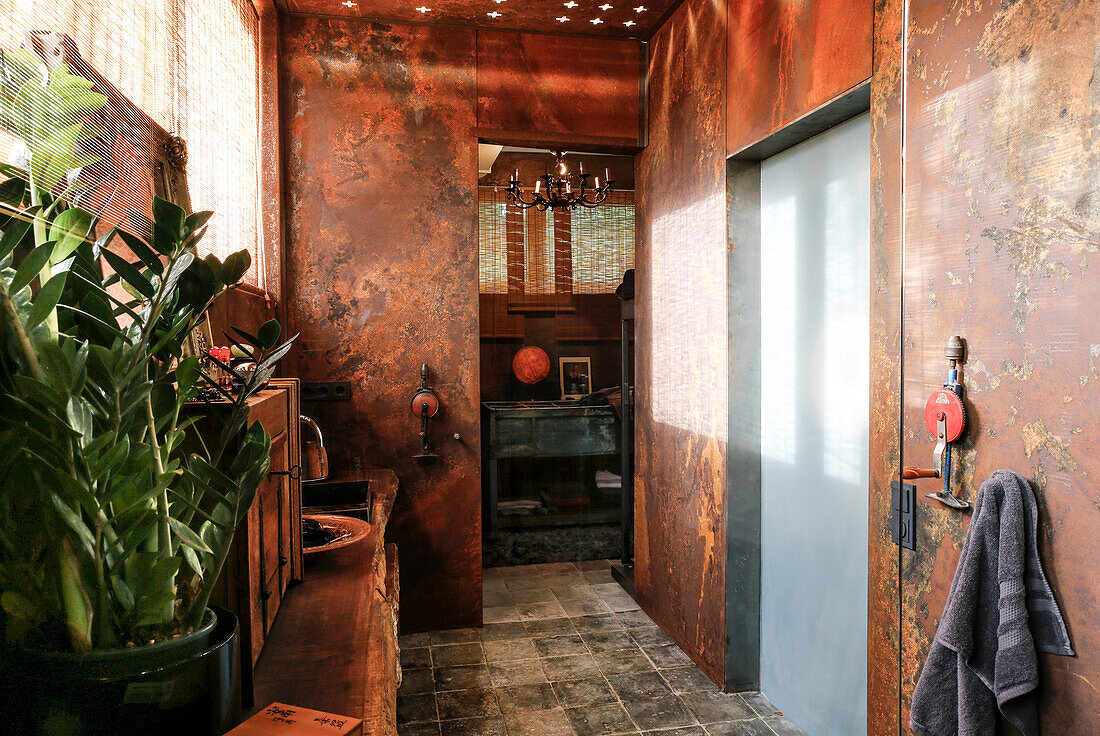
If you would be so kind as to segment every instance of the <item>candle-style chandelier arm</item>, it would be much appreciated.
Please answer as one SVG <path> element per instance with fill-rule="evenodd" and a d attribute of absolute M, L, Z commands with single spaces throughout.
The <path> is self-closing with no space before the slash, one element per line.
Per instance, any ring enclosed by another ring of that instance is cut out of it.
<path fill-rule="evenodd" d="M 520 183 L 518 167 L 511 177 L 506 193 L 510 204 L 523 209 L 534 207 L 540 211 L 556 208 L 571 210 L 579 206 L 593 208 L 605 201 L 612 190 L 614 183 L 610 178 L 610 171 L 605 168 L 605 178 L 602 185 L 598 176 L 593 178 L 593 185 L 588 181 L 592 175 L 584 171 L 583 161 L 579 167 L 579 173 L 575 176 L 569 173 L 564 161 L 564 151 L 555 151 L 557 173 L 547 173 L 539 177 L 529 198 L 525 197 Z M 574 180 L 579 183 L 574 191 Z"/>

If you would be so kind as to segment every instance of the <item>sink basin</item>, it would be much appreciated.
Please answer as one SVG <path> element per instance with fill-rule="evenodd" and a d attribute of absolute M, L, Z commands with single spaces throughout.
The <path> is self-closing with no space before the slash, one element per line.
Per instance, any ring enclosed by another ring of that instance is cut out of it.
<path fill-rule="evenodd" d="M 303 513 L 308 514 L 335 514 L 352 516 L 370 522 L 371 491 L 369 480 L 326 480 L 322 481 L 306 481 L 301 484 Z"/>

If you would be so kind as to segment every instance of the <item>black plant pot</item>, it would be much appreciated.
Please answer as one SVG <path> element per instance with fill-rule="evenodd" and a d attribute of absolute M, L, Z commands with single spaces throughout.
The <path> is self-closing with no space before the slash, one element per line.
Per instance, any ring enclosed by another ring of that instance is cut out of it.
<path fill-rule="evenodd" d="M 237 619 L 231 612 L 215 607 L 216 620 L 213 626 L 165 644 L 81 655 L 58 655 L 24 650 L 4 652 L 0 675 L 0 732 L 29 736 L 125 736 L 132 734 L 167 736 L 220 736 L 240 721 L 240 661 Z"/>

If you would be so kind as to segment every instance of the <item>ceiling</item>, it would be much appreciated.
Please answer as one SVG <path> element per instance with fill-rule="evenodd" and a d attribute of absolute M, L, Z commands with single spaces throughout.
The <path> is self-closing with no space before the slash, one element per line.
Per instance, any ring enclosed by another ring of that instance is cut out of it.
<path fill-rule="evenodd" d="M 468 26 L 491 29 L 619 38 L 649 38 L 671 8 L 679 4 L 679 0 L 283 0 L 282 4 L 291 13 L 330 15 L 385 20 Z"/>

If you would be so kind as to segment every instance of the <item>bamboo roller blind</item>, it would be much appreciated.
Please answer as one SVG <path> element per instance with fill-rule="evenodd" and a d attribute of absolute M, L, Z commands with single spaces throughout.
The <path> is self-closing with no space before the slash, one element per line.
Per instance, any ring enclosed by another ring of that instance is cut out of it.
<path fill-rule="evenodd" d="M 165 130 L 184 137 L 188 149 L 187 180 L 192 209 L 215 211 L 200 250 L 220 256 L 246 248 L 253 254 L 253 265 L 244 280 L 260 287 L 263 267 L 259 220 L 259 143 L 258 16 L 248 0 L 0 0 L 0 47 L 11 49 L 24 45 L 27 31 L 53 31 L 69 36 L 81 57 L 134 105 Z M 132 108 L 110 101 L 95 122 L 108 133 L 86 143 L 88 151 L 102 160 L 112 185 L 99 188 L 100 196 L 79 203 L 109 221 L 126 227 L 130 208 L 149 215 L 152 182 L 148 163 L 158 152 L 149 149 L 157 142 L 138 131 Z M 19 160 L 19 142 L 0 132 L 0 161 Z"/>
<path fill-rule="evenodd" d="M 553 210 L 545 212 L 509 206 L 504 188 L 479 187 L 480 293 L 524 295 L 531 297 L 576 294 L 613 294 L 626 270 L 634 267 L 635 230 L 634 219 L 634 195 L 632 191 L 613 192 L 604 203 L 594 209 L 580 208 L 570 211 Z"/>

